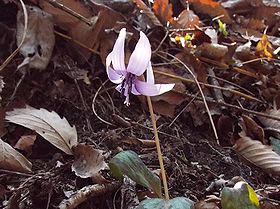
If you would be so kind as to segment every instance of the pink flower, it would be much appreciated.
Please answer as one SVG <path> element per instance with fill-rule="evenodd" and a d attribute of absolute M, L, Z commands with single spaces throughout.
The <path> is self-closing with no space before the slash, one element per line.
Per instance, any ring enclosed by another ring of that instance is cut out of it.
<path fill-rule="evenodd" d="M 126 98 L 123 104 L 129 105 L 129 97 L 130 93 L 135 95 L 156 96 L 164 93 L 171 90 L 175 84 L 154 84 L 154 76 L 151 64 L 151 46 L 149 40 L 143 32 L 140 32 L 140 39 L 136 45 L 134 50 L 130 57 L 127 67 L 125 65 L 125 54 L 124 49 L 126 33 L 126 29 L 124 27 L 120 32 L 112 51 L 106 58 L 106 69 L 109 79 L 114 83 L 119 85 L 115 88 Z M 142 75 L 146 70 L 146 82 L 139 80 L 138 77 Z"/>

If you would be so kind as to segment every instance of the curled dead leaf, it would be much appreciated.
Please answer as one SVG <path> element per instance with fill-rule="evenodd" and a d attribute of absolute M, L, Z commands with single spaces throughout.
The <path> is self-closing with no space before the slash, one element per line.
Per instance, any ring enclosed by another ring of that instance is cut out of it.
<path fill-rule="evenodd" d="M 264 144 L 265 144 L 264 133 L 264 132 L 263 128 L 258 125 L 252 118 L 246 115 L 244 115 L 243 114 L 242 119 L 239 124 L 241 126 L 243 133 L 239 135 L 243 136 L 247 136 L 252 138 L 253 139 L 260 141 Z"/>
<path fill-rule="evenodd" d="M 237 140 L 234 146 L 235 151 L 243 158 L 254 165 L 259 167 L 265 171 L 276 175 L 280 175 L 280 156 L 273 151 L 271 147 L 262 144 L 260 141 L 254 140 L 249 137 L 241 137 L 241 138 Z"/>
<path fill-rule="evenodd" d="M 20 49 L 20 53 L 25 57 L 24 61 L 17 67 L 20 68 L 27 65 L 31 68 L 39 69 L 42 70 L 46 68 L 50 60 L 55 42 L 55 38 L 53 24 L 51 15 L 43 11 L 37 7 L 30 6 L 26 6 L 28 13 L 28 21 L 27 34 L 23 43 Z M 22 9 L 18 11 L 17 18 L 17 36 L 16 34 L 17 42 L 17 46 L 21 42 L 24 31 L 24 21 Z"/>
<path fill-rule="evenodd" d="M 154 13 L 142 0 L 133 0 L 133 1 L 141 12 L 142 13 L 146 15 L 149 19 L 152 22 L 153 26 L 157 26 L 161 27 L 163 26 Z"/>
<path fill-rule="evenodd" d="M 107 168 L 107 165 L 104 160 L 103 151 L 101 150 L 96 149 L 92 146 L 90 145 L 78 144 L 72 148 L 75 158 L 75 160 L 72 165 L 72 171 L 74 171 L 76 175 L 82 178 L 94 177 L 94 176 L 98 175 L 99 171 L 103 170 L 103 169 Z"/>
<path fill-rule="evenodd" d="M 188 29 L 193 29 L 197 26 L 200 26 L 200 20 L 198 16 L 191 10 L 183 10 L 179 15 L 177 19 L 174 22 L 174 26 L 175 28 Z"/>
<path fill-rule="evenodd" d="M 164 25 L 165 24 L 169 21 L 172 21 L 172 15 L 173 13 L 172 8 L 172 4 L 170 4 L 168 0 L 154 0 L 153 9 L 153 10 L 158 17 Z"/>
<path fill-rule="evenodd" d="M 269 41 L 266 35 L 267 34 L 263 34 L 262 38 L 261 39 L 258 43 L 256 47 L 256 55 L 260 56 L 261 57 L 265 57 L 269 59 L 270 60 L 273 56 L 273 49 L 272 45 Z"/>
<path fill-rule="evenodd" d="M 47 110 L 42 108 L 40 109 L 36 109 L 27 105 L 26 108 L 20 108 L 6 113 L 5 119 L 10 122 L 26 127 L 35 131 L 52 144 L 66 153 L 72 155 L 72 151 L 71 148 L 77 144 L 77 135 L 76 128 L 71 126 L 65 118 L 61 118 L 55 111 L 50 112 Z"/>
<path fill-rule="evenodd" d="M 189 0 L 190 4 L 194 7 L 194 9 L 197 13 L 201 13 L 206 14 L 212 17 L 213 18 L 219 16 L 221 16 L 221 20 L 226 23 L 228 24 L 232 21 L 226 9 L 224 9 L 222 5 L 219 3 L 213 0 Z"/>
<path fill-rule="evenodd" d="M 24 135 L 23 137 L 22 135 L 15 145 L 14 148 L 25 151 L 26 153 L 30 155 L 32 152 L 32 147 L 35 141 L 37 136 L 35 135 Z"/>
<path fill-rule="evenodd" d="M 197 51 L 196 53 L 204 57 L 216 60 L 220 60 L 221 59 L 225 56 L 228 51 L 228 47 L 220 44 L 208 43 L 207 44 L 206 42 L 201 45 L 197 47 Z"/>
<path fill-rule="evenodd" d="M 279 121 L 264 117 L 258 116 L 258 118 L 263 125 L 264 125 L 265 129 L 272 130 L 276 131 L 276 132 L 280 133 L 280 123 Z M 269 109 L 264 112 L 265 113 L 272 116 L 279 117 L 280 117 L 280 109 L 276 110 L 272 109 Z"/>
<path fill-rule="evenodd" d="M 0 139 L 0 167 L 7 170 L 14 171 L 22 172 L 27 173 L 31 172 L 31 169 L 32 165 L 22 154 L 17 151 L 7 143 Z"/>

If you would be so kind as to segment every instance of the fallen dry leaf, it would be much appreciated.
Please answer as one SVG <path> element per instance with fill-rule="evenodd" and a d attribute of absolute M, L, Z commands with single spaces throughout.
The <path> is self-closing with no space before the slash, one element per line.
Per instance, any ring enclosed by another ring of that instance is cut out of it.
<path fill-rule="evenodd" d="M 117 21 L 119 22 L 123 22 L 124 20 L 123 16 L 119 13 L 116 12 L 112 10 L 107 7 L 104 7 L 98 14 L 97 16 L 93 17 L 95 23 L 93 26 L 89 26 L 82 22 L 81 22 L 75 27 L 71 29 L 70 34 L 73 39 L 77 40 L 92 49 L 96 51 L 97 51 L 101 43 L 100 43 L 105 34 L 105 31 L 114 27 Z M 92 54 L 86 49 L 84 49 L 78 46 L 76 46 L 83 54 L 87 59 Z"/>
<path fill-rule="evenodd" d="M 271 147 L 262 144 L 260 141 L 254 140 L 249 137 L 241 137 L 241 138 L 237 140 L 234 146 L 235 151 L 243 158 L 247 161 L 258 167 L 262 168 L 266 172 L 278 175 L 280 175 L 280 156 L 273 151 Z"/>
<path fill-rule="evenodd" d="M 32 165 L 22 154 L 17 151 L 7 143 L 0 139 L 0 167 L 7 170 L 21 172 L 27 173 L 31 172 Z"/>
<path fill-rule="evenodd" d="M 94 176 L 98 175 L 99 171 L 103 170 L 103 169 L 107 168 L 107 165 L 104 160 L 103 151 L 101 150 L 96 149 L 92 146 L 90 145 L 78 144 L 72 148 L 75 158 L 75 160 L 72 165 L 72 171 L 74 171 L 76 175 L 82 178 L 94 177 Z"/>
<path fill-rule="evenodd" d="M 172 22 L 172 15 L 173 13 L 172 8 L 172 4 L 170 4 L 168 0 L 154 0 L 153 9 L 153 10 L 156 15 L 165 26 L 168 21 L 171 22 Z"/>
<path fill-rule="evenodd" d="M 151 97 L 151 98 L 155 112 L 171 117 L 174 117 L 175 112 L 175 108 L 183 102 L 185 98 L 184 94 L 186 90 L 185 86 L 180 80 L 156 73 L 156 71 L 161 72 L 167 73 L 172 75 L 176 75 L 174 71 L 172 69 L 163 67 L 157 67 L 155 68 L 154 69 L 155 73 L 155 77 L 156 83 L 175 83 L 175 87 L 170 91 L 158 96 Z M 143 103 L 146 103 L 146 97 L 144 101 Z"/>
<path fill-rule="evenodd" d="M 195 12 L 200 13 L 206 14 L 212 17 L 213 18 L 218 16 L 222 16 L 220 19 L 224 22 L 228 24 L 231 23 L 231 19 L 226 9 L 222 8 L 224 7 L 219 3 L 212 0 L 189 0 L 190 4 L 193 5 Z"/>
<path fill-rule="evenodd" d="M 17 67 L 20 68 L 27 65 L 31 68 L 39 69 L 42 70 L 46 68 L 50 60 L 55 42 L 55 38 L 53 24 L 51 15 L 43 11 L 37 7 L 30 6 L 26 6 L 28 13 L 28 22 L 27 33 L 24 42 L 20 49 L 20 53 L 25 57 L 24 61 Z M 17 32 L 16 37 L 17 41 L 17 45 L 19 45 L 22 39 L 23 34 L 24 30 L 24 21 L 23 14 L 22 10 L 19 10 L 17 16 Z"/>
<path fill-rule="evenodd" d="M 59 0 L 59 4 L 60 3 L 76 12 L 86 18 L 93 24 L 89 25 L 84 22 L 60 9 L 54 7 L 47 2 L 48 1 L 41 0 L 40 3 L 41 8 L 54 16 L 55 23 L 66 30 L 73 39 L 96 51 L 99 48 L 100 40 L 104 35 L 105 29 L 109 29 L 113 28 L 117 21 L 123 22 L 124 20 L 123 16 L 119 13 L 102 4 L 97 4 L 93 1 L 89 2 L 88 6 L 81 1 L 71 0 Z M 90 57 L 91 53 L 89 50 L 83 48 L 73 43 L 72 43 L 74 48 L 78 49 L 83 55 L 87 60 Z M 78 53 L 74 55 L 80 56 L 80 54 Z"/>
<path fill-rule="evenodd" d="M 263 35 L 261 39 L 258 43 L 256 47 L 256 55 L 260 56 L 261 57 L 265 57 L 269 59 L 273 57 L 273 49 L 272 45 L 269 41 L 266 35 L 267 34 L 263 34 Z"/>
<path fill-rule="evenodd" d="M 26 153 L 30 155 L 32 152 L 32 147 L 35 141 L 37 136 L 35 135 L 24 135 L 23 137 L 22 135 L 15 145 L 14 148 L 25 151 Z"/>
<path fill-rule="evenodd" d="M 71 29 L 71 27 L 74 27 L 81 22 L 81 20 L 62 10 L 58 8 L 56 8 L 46 1 L 44 0 L 39 0 L 39 6 L 46 12 L 53 15 L 55 23 L 64 29 L 67 30 Z M 90 12 L 90 8 L 86 7 L 82 2 L 74 0 L 59 0 L 59 4 L 60 3 L 76 12 L 86 18 L 89 18 L 93 16 L 91 10 Z"/>
<path fill-rule="evenodd" d="M 35 131 L 52 144 L 63 151 L 67 154 L 71 155 L 73 154 L 71 148 L 78 144 L 77 139 L 77 135 L 76 128 L 71 126 L 65 118 L 61 118 L 55 111 L 50 112 L 47 110 L 42 108 L 40 109 L 36 109 L 27 105 L 26 108 L 15 109 L 12 111 L 6 113 L 6 120 L 13 123 L 24 126 L 25 127 L 31 129 Z"/>
<path fill-rule="evenodd" d="M 174 22 L 173 27 L 183 29 L 194 29 L 197 27 L 195 26 L 200 26 L 200 20 L 198 16 L 191 10 L 184 9 L 179 15 Z"/>
<path fill-rule="evenodd" d="M 197 54 L 204 57 L 215 60 L 220 60 L 225 56 L 228 51 L 228 47 L 220 44 L 210 43 L 206 43 L 206 42 L 197 47 L 196 55 Z"/>
<path fill-rule="evenodd" d="M 253 138 L 251 139 L 257 140 L 265 144 L 264 133 L 264 132 L 263 128 L 258 125 L 252 118 L 246 115 L 244 115 L 243 114 L 242 119 L 239 124 L 240 124 L 242 131 L 240 134 L 241 138 L 243 136 L 247 136 Z"/>
<path fill-rule="evenodd" d="M 158 26 L 162 27 L 163 26 L 154 13 L 142 0 L 133 0 L 133 1 L 141 12 L 141 13 L 146 15 L 147 16 L 154 26 Z"/>
<path fill-rule="evenodd" d="M 260 121 L 264 126 L 265 130 L 269 130 L 273 132 L 276 132 L 276 138 L 280 133 L 280 123 L 279 121 L 264 117 L 258 116 L 258 118 Z M 272 109 L 269 109 L 264 112 L 265 113 L 272 116 L 279 117 L 280 117 L 280 109 L 276 110 Z"/>

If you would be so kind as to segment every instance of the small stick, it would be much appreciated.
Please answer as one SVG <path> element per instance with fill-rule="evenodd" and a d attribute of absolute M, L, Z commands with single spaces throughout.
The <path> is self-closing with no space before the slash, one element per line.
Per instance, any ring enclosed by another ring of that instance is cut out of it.
<path fill-rule="evenodd" d="M 46 1 L 53 6 L 64 11 L 65 12 L 69 14 L 86 23 L 87 25 L 92 26 L 93 22 L 89 20 L 89 19 L 74 11 L 68 7 L 60 3 L 55 0 L 44 0 Z"/>
<path fill-rule="evenodd" d="M 89 198 L 99 196 L 106 193 L 114 191 L 121 186 L 121 183 L 119 182 L 111 182 L 113 183 L 99 185 L 99 184 L 92 185 L 86 186 L 79 190 L 73 195 L 68 199 L 63 200 L 59 205 L 58 208 L 61 209 L 74 209 L 79 205 L 89 199 Z"/>
<path fill-rule="evenodd" d="M 163 158 L 160 146 L 160 142 L 159 140 L 157 127 L 152 104 L 151 98 L 148 96 L 147 95 L 147 100 L 150 114 L 152 123 L 153 124 L 153 128 L 155 139 L 156 146 L 158 158 L 160 166 L 160 168 L 162 176 L 163 184 L 164 188 L 165 198 L 167 200 L 169 200 L 169 195 L 167 181 L 166 175 L 164 167 Z"/>
<path fill-rule="evenodd" d="M 9 97 L 10 102 L 13 101 L 16 94 L 18 90 L 20 85 L 23 81 L 26 75 L 27 71 L 27 66 L 23 66 L 23 68 L 21 70 L 22 75 L 20 79 L 17 83 L 13 92 L 10 98 Z"/>
<path fill-rule="evenodd" d="M 206 102 L 218 104 L 222 106 L 224 106 L 241 111 L 241 112 L 245 112 L 253 115 L 258 116 L 264 117 L 272 119 L 279 121 L 280 121 L 280 118 L 275 116 L 266 114 L 261 112 L 258 112 L 241 107 L 234 105 L 223 102 L 219 102 L 211 99 L 205 99 L 208 101 Z M 189 94 L 185 94 L 186 96 L 191 97 L 191 98 L 196 97 L 196 100 L 200 100 L 203 101 L 202 97 L 199 97 L 195 95 Z"/>
<path fill-rule="evenodd" d="M 28 15 L 26 7 L 23 1 L 24 0 L 20 0 L 21 5 L 23 10 L 24 18 L 24 29 L 21 42 L 20 43 L 15 51 L 4 61 L 0 67 L 0 71 L 2 71 L 9 63 L 15 56 L 19 51 L 23 44 L 27 33 L 28 17 Z"/>
<path fill-rule="evenodd" d="M 197 82 L 201 85 L 203 85 L 207 87 L 214 88 L 230 92 L 237 95 L 241 96 L 247 99 L 257 101 L 263 103 L 262 101 L 254 97 L 243 93 L 232 89 L 222 87 L 209 84 L 200 82 Z M 159 70 L 154 70 L 154 73 L 167 76 L 173 78 L 180 80 L 183 82 L 192 83 L 196 83 L 195 80 L 186 78 L 179 76 L 164 72 L 158 71 Z"/>
<path fill-rule="evenodd" d="M 95 109 L 95 102 L 98 95 L 98 94 L 104 85 L 107 83 L 108 79 L 101 85 L 100 86 L 97 90 L 94 96 L 92 103 L 92 109 L 95 116 L 101 121 L 107 124 L 108 125 L 114 126 L 115 125 L 101 118 L 97 113 Z"/>
<path fill-rule="evenodd" d="M 190 104 L 193 104 L 191 103 L 195 100 L 196 96 L 198 96 L 199 93 L 197 92 L 195 97 L 192 98 L 191 101 L 188 102 L 188 103 L 179 113 L 172 121 L 169 125 L 168 127 L 171 127 L 181 114 L 188 108 Z"/>
<path fill-rule="evenodd" d="M 89 107 L 88 109 L 88 106 L 85 101 L 80 87 L 77 81 L 77 79 L 74 79 L 75 84 L 80 96 L 82 103 L 84 107 L 84 110 L 87 111 L 88 111 Z M 93 128 L 92 127 L 89 119 L 89 115 L 87 114 L 85 114 L 86 119 L 87 123 L 87 124 L 89 131 L 93 131 Z"/>
<path fill-rule="evenodd" d="M 198 88 L 204 103 L 206 110 L 208 114 L 209 118 L 214 134 L 217 141 L 217 144 L 219 144 L 218 136 L 214 122 L 212 117 L 207 103 L 203 92 L 201 87 L 199 83 L 194 74 L 186 64 L 181 60 L 175 56 L 167 52 L 160 52 L 162 53 L 166 53 L 166 54 L 179 62 L 180 62 L 181 66 L 182 64 L 186 70 L 190 73 L 194 80 L 196 85 L 197 85 Z"/>
<path fill-rule="evenodd" d="M 97 51 L 93 49 L 88 47 L 84 44 L 76 40 L 71 37 L 57 31 L 54 31 L 54 33 L 64 38 L 65 39 L 66 39 L 73 42 L 74 43 L 78 45 L 83 48 L 84 48 L 93 53 L 100 55 L 101 54 Z"/>

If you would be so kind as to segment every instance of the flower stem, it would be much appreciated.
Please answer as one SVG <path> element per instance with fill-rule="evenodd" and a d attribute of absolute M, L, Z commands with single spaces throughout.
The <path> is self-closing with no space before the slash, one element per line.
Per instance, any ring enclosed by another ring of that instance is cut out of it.
<path fill-rule="evenodd" d="M 152 104 L 151 99 L 148 95 L 147 98 L 148 106 L 150 114 L 153 127 L 155 139 L 156 146 L 158 158 L 160 166 L 161 174 L 162 174 L 162 178 L 164 189 L 165 199 L 169 200 L 169 195 L 167 182 L 166 175 L 164 167 L 163 159 L 161 150 L 160 146 L 160 142 L 159 140 L 157 127 L 155 118 Z"/>

